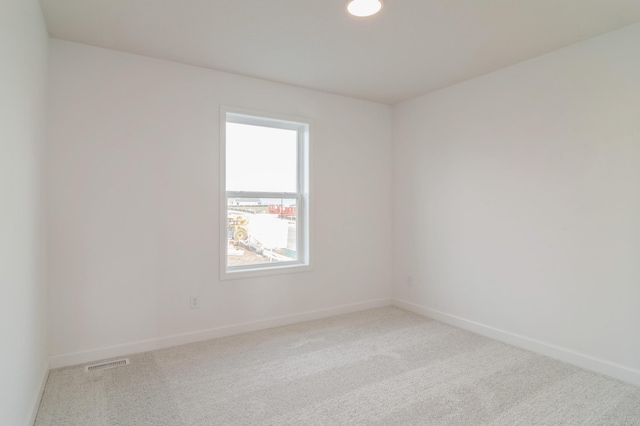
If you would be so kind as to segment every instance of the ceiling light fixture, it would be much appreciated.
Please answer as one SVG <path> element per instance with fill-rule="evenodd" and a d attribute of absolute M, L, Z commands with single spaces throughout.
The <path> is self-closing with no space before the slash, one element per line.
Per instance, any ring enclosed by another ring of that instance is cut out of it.
<path fill-rule="evenodd" d="M 380 11 L 382 7 L 382 0 L 347 0 L 347 9 L 350 14 L 359 17 L 365 17 L 373 15 Z"/>

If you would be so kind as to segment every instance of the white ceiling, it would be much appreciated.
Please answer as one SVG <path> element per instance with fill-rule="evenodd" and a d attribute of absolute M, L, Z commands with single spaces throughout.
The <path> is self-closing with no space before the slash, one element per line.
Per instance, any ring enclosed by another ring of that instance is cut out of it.
<path fill-rule="evenodd" d="M 390 104 L 447 86 L 640 21 L 640 0 L 386 0 L 380 14 L 370 18 L 354 18 L 345 14 L 345 0 L 40 0 L 50 35 L 56 38 L 195 65 Z"/>

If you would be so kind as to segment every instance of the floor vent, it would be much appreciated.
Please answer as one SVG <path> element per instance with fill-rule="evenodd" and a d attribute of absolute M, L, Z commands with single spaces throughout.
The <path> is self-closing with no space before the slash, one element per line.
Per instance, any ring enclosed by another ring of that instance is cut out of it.
<path fill-rule="evenodd" d="M 108 369 L 122 366 L 130 364 L 129 359 L 122 359 L 118 360 L 112 361 L 91 365 L 85 367 L 85 372 Z"/>

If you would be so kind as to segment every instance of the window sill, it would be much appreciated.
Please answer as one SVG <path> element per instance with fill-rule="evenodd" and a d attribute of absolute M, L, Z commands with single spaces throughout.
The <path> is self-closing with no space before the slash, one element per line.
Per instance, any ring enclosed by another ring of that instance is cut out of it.
<path fill-rule="evenodd" d="M 245 268 L 234 270 L 221 272 L 220 277 L 221 280 L 229 280 L 251 278 L 276 275 L 281 275 L 304 272 L 309 272 L 313 270 L 310 264 L 293 263 L 295 264 L 292 264 L 264 267 L 257 266 L 253 268 Z"/>

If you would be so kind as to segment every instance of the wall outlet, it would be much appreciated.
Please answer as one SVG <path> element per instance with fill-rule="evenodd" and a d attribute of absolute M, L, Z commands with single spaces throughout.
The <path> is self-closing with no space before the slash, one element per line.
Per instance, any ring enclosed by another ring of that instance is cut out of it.
<path fill-rule="evenodd" d="M 191 296 L 190 299 L 190 309 L 199 309 L 200 305 L 198 296 Z"/>

